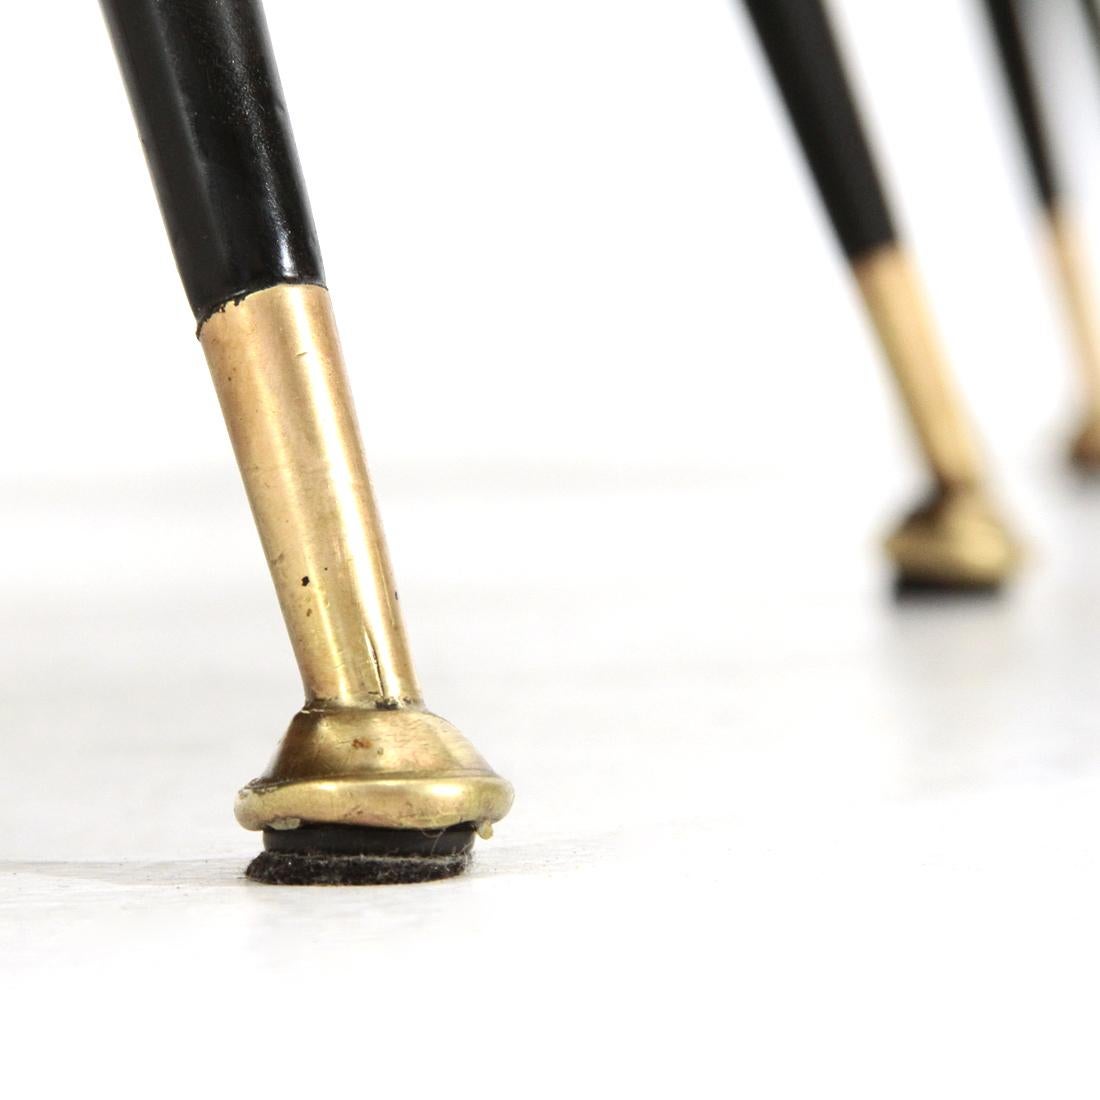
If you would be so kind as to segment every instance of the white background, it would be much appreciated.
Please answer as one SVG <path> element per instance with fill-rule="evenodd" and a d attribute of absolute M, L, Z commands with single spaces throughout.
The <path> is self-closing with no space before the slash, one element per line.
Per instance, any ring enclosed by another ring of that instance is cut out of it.
<path fill-rule="evenodd" d="M 739 7 L 720 0 L 419 0 L 266 4 L 422 678 L 433 706 L 457 722 L 518 789 L 517 807 L 466 880 L 400 891 L 265 891 L 238 878 L 256 843 L 228 815 L 233 789 L 260 770 L 296 700 L 296 677 L 97 6 L 20 5 L 0 43 L 4 136 L 3 399 L 0 403 L 0 744 L 0 1002 L 9 1064 L 34 1067 L 15 1095 L 81 1076 L 163 1093 L 260 1088 L 271 1062 L 288 1088 L 518 1095 L 1095 1096 L 1098 714 L 1098 506 L 1058 466 L 1074 417 L 1073 365 L 1023 162 L 976 3 L 833 3 L 889 182 L 1007 506 L 1034 552 L 1018 588 L 1000 604 L 894 609 L 876 539 L 919 494 L 921 478 L 868 330 Z M 1100 72 L 1072 0 L 1031 4 L 1062 150 L 1092 255 L 1100 258 Z"/>
<path fill-rule="evenodd" d="M 268 15 L 378 476 L 399 462 L 557 460 L 623 463 L 664 459 L 795 465 L 807 455 L 880 459 L 898 445 L 882 373 L 740 8 L 720 0 L 566 0 L 551 7 L 510 2 L 272 3 Z M 9 397 L 0 412 L 4 467 L 14 480 L 45 472 L 119 475 L 226 465 L 224 439 L 197 347 L 179 334 L 192 328 L 96 5 L 68 4 L 64 15 L 27 10 L 1 48 L 7 136 L 17 170 L 7 172 L 4 284 Z M 847 0 L 834 5 L 902 220 L 919 252 L 946 339 L 994 452 L 1022 446 L 1064 413 L 1067 350 L 1046 281 L 1029 188 L 977 5 L 964 0 L 915 5 Z M 1048 23 L 1070 23 L 1045 71 L 1066 93 L 1077 195 L 1087 201 L 1100 171 L 1100 95 L 1074 0 L 1047 0 Z M 1082 202 L 1094 230 L 1097 204 Z M 845 409 L 842 426 L 822 411 Z"/>

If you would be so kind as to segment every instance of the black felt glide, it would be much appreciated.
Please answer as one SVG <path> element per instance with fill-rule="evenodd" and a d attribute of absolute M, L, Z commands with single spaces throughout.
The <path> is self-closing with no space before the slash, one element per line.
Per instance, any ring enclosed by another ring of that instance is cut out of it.
<path fill-rule="evenodd" d="M 473 824 L 465 824 L 438 831 L 383 829 L 341 825 L 305 824 L 294 830 L 264 829 L 264 850 L 249 866 L 246 873 L 252 880 L 275 885 L 376 885 L 412 883 L 436 880 L 460 874 L 468 867 L 475 837 Z"/>
<path fill-rule="evenodd" d="M 896 239 L 896 232 L 845 73 L 844 66 L 825 10 L 820 0 L 744 0 L 842 248 L 851 260 Z"/>
<path fill-rule="evenodd" d="M 1028 59 L 1019 10 L 1013 0 L 986 0 L 985 4 L 997 44 L 1000 61 L 1012 98 L 1018 123 L 1022 133 L 1034 182 L 1042 205 L 1049 210 L 1054 206 L 1061 190 L 1050 146 L 1043 127 L 1036 81 Z"/>
<path fill-rule="evenodd" d="M 931 578 L 915 578 L 907 576 L 900 576 L 895 579 L 893 592 L 894 598 L 898 603 L 913 602 L 934 602 L 940 600 L 949 600 L 953 601 L 995 596 L 1002 591 L 1003 584 L 999 582 L 986 582 L 968 583 L 962 582 L 957 578 L 941 581 Z"/>
<path fill-rule="evenodd" d="M 283 283 L 325 283 L 320 253 L 261 5 L 257 0 L 101 0 L 137 123 L 174 253 L 191 307 L 199 323 L 228 302 L 255 291 Z"/>
<path fill-rule="evenodd" d="M 180 274 L 199 325 L 230 302 L 275 285 L 325 283 L 320 254 L 260 0 L 101 0 L 137 123 Z M 418 882 L 460 874 L 468 864 L 476 830 L 470 823 L 432 833 L 306 823 L 296 830 L 265 830 L 265 850 L 246 870 L 250 879 L 273 884 L 361 884 Z"/>

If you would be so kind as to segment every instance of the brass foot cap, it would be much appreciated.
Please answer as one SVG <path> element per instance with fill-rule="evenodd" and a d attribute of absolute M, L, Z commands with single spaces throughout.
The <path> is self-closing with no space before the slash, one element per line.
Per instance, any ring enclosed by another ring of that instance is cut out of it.
<path fill-rule="evenodd" d="M 1070 460 L 1072 465 L 1081 471 L 1092 474 L 1100 473 L 1100 413 L 1089 416 L 1073 440 L 1070 450 Z"/>
<path fill-rule="evenodd" d="M 267 772 L 239 792 L 235 808 L 236 820 L 247 829 L 297 830 L 303 823 L 354 826 L 378 829 L 438 831 L 462 824 L 487 835 L 491 825 L 507 813 L 514 797 L 510 783 L 498 776 L 454 726 L 430 712 L 409 707 L 390 709 L 363 707 L 306 707 L 295 716 Z"/>
<path fill-rule="evenodd" d="M 939 494 L 908 517 L 897 532 L 887 540 L 886 549 L 898 568 L 899 589 L 904 590 L 979 591 L 997 587 L 1010 577 L 1019 564 L 1020 550 L 984 494 L 974 489 L 956 489 Z"/>

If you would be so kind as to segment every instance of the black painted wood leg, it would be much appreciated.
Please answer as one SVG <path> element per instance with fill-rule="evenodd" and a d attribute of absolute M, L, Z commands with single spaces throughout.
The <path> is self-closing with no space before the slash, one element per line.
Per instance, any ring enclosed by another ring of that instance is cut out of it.
<path fill-rule="evenodd" d="M 932 492 L 886 543 L 903 589 L 986 590 L 1003 582 L 1015 568 L 1019 554 L 989 498 L 977 447 L 936 334 L 913 263 L 899 235 L 876 168 L 830 23 L 821 0 L 744 0 L 838 240 L 846 256 L 899 389 L 933 481 Z"/>
<path fill-rule="evenodd" d="M 476 832 L 485 838 L 511 805 L 512 791 L 453 726 L 425 709 L 408 647 L 380 523 L 370 488 L 314 229 L 259 0 L 102 0 L 182 279 L 190 301 L 305 686 L 306 704 L 293 718 L 270 769 L 240 792 L 235 811 L 242 826 L 264 832 L 265 850 L 249 868 L 249 876 L 268 883 L 404 883 L 453 875 L 466 868 Z"/>
<path fill-rule="evenodd" d="M 1048 232 L 1076 352 L 1085 397 L 1082 423 L 1070 445 L 1070 460 L 1085 472 L 1100 472 L 1100 336 L 1092 278 L 1049 136 L 1041 101 L 1040 88 L 1028 53 L 1024 21 L 1016 0 L 983 0 L 1033 181 L 1038 204 Z M 1085 12 L 1095 18 L 1095 8 L 1085 0 Z"/>

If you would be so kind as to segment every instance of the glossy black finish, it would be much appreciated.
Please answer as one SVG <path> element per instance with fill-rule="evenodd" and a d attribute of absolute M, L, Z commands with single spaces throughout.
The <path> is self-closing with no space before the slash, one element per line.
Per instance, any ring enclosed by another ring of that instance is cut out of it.
<path fill-rule="evenodd" d="M 744 0 L 749 12 L 824 202 L 845 253 L 852 259 L 897 239 L 894 226 L 825 9 L 819 0 Z"/>
<path fill-rule="evenodd" d="M 199 323 L 227 302 L 279 283 L 324 283 L 324 275 L 317 241 L 261 4 L 256 0 L 101 0 L 138 126 L 179 270 L 193 311 Z"/>
<path fill-rule="evenodd" d="M 1035 78 L 1027 56 L 1020 15 L 1014 0 L 984 0 L 997 45 L 1001 65 L 1010 90 L 1017 119 L 1026 147 L 1029 163 L 1040 200 L 1047 209 L 1053 207 L 1061 190 L 1055 169 L 1052 154 L 1043 126 Z"/>

